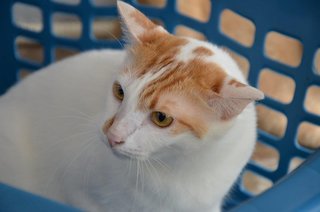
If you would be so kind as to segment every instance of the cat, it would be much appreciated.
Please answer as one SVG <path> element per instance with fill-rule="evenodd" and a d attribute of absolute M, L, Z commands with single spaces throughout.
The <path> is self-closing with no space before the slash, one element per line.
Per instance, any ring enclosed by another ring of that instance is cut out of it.
<path fill-rule="evenodd" d="M 264 93 L 248 85 L 237 65 L 226 52 L 212 44 L 186 37 L 180 37 L 170 34 L 162 27 L 156 25 L 140 12 L 128 4 L 118 0 L 117 6 L 127 35 L 127 45 L 125 50 L 92 50 L 53 64 L 28 77 L 12 88 L 0 100 L 0 181 L 88 211 L 220 211 L 223 200 L 252 154 L 256 139 L 256 118 L 254 101 L 264 99 Z"/>
<path fill-rule="evenodd" d="M 286 118 L 275 113 L 271 110 L 257 106 L 258 128 L 270 134 L 281 138 L 286 129 Z M 251 43 L 254 36 L 254 30 L 246 28 L 241 28 L 241 20 L 231 12 L 223 12 L 220 19 L 225 20 L 220 22 L 221 32 L 228 32 L 239 40 L 245 43 Z M 259 88 L 268 95 L 277 96 L 283 100 L 288 100 L 293 92 L 294 87 L 284 79 L 280 80 L 274 75 L 270 74 L 259 81 Z M 210 15 L 210 8 L 216 6 L 211 4 L 211 0 L 199 0 L 197 1 L 187 0 L 177 2 L 178 11 L 185 15 L 201 21 L 206 21 Z M 110 39 L 119 38 L 121 34 L 120 22 L 117 21 L 113 22 L 96 19 L 93 29 L 96 39 Z M 308 125 L 301 125 L 298 132 L 298 143 L 303 146 L 312 149 L 320 148 L 320 127 L 315 127 Z M 272 170 L 278 166 L 278 155 L 273 151 L 271 151 L 258 141 L 256 145 L 254 153 L 251 159 Z M 279 51 L 279 41 L 284 48 L 290 45 L 284 40 L 280 40 L 276 36 L 273 43 L 269 43 L 270 55 L 274 58 L 284 57 L 289 64 L 294 64 L 301 54 L 302 55 L 303 48 L 296 49 L 295 51 Z M 17 42 L 20 55 L 37 61 L 42 61 L 42 49 L 41 45 L 30 44 L 28 41 L 18 39 Z M 228 48 L 224 48 L 237 63 L 244 75 L 248 77 L 249 67 L 250 65 L 248 61 Z M 320 94 L 319 90 L 310 90 L 310 97 L 306 101 L 306 106 L 310 108 L 310 111 L 316 114 L 320 114 L 317 100 L 320 99 Z M 270 185 L 263 180 L 258 181 L 250 175 L 246 175 L 246 179 L 251 182 L 249 186 L 245 185 L 249 191 L 260 191 L 252 193 L 256 194 L 264 191 L 261 187 L 266 188 Z M 180 25 L 175 28 L 175 34 L 179 35 L 192 37 L 201 40 L 207 40 L 204 35 L 193 30 Z M 73 26 L 78 24 L 75 21 L 71 22 L 62 21 L 57 29 L 59 34 L 65 34 L 72 37 L 78 30 Z M 164 7 L 165 1 L 161 0 L 139 0 L 136 2 L 153 7 Z M 75 51 L 64 51 L 64 49 L 56 48 L 56 60 L 75 54 Z M 116 0 L 98 0 L 94 1 L 97 5 L 116 5 Z M 320 68 L 320 57 L 315 58 L 316 63 Z M 300 163 L 292 160 L 293 167 L 297 167 Z M 24 76 L 30 72 L 23 71 L 20 76 Z M 30 20 L 23 18 L 22 21 L 28 22 Z M 29 24 L 28 28 L 33 28 L 34 26 Z M 40 27 L 40 22 L 35 26 Z"/>

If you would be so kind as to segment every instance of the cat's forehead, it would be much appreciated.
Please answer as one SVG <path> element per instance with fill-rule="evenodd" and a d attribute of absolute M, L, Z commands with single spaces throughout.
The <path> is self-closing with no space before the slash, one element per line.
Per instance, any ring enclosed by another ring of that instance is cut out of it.
<path fill-rule="evenodd" d="M 133 46 L 131 50 L 132 51 L 133 63 L 130 68 L 131 74 L 138 80 L 144 81 L 143 89 L 141 90 L 139 103 L 142 108 L 154 109 L 161 96 L 171 92 L 179 93 L 186 95 L 191 92 L 197 92 L 205 94 L 207 90 L 219 92 L 224 80 L 228 76 L 221 65 L 215 62 L 217 56 L 221 56 L 221 52 L 218 48 L 204 42 L 188 38 L 184 38 L 171 35 L 164 35 L 160 39 L 158 38 L 154 41 L 150 39 L 150 43 Z"/>
<path fill-rule="evenodd" d="M 156 32 L 154 33 L 150 33 L 145 35 L 142 39 L 145 42 L 132 45 L 129 49 L 129 54 L 132 58 L 132 62 L 130 72 L 139 78 L 148 73 L 155 73 L 159 71 L 165 67 L 174 66 L 176 62 L 186 62 L 190 61 L 194 59 L 201 59 L 205 61 L 210 61 L 215 54 L 219 49 L 205 42 L 197 40 L 191 38 L 181 37 L 176 36 L 169 34 Z"/>
<path fill-rule="evenodd" d="M 206 106 L 203 100 L 214 90 L 218 94 L 223 84 L 224 80 L 227 76 L 223 68 L 213 62 L 215 56 L 219 55 L 215 48 L 204 44 L 203 42 L 191 39 L 176 37 L 171 35 L 157 40 L 157 42 L 150 40 L 150 43 L 139 44 L 132 47 L 129 51 L 131 51 L 131 62 L 123 74 L 129 76 L 127 78 L 129 83 L 127 87 L 130 97 L 134 96 L 136 110 L 145 111 L 159 110 L 173 116 L 186 126 L 196 132 L 199 137 L 205 132 L 205 118 L 190 112 L 191 111 L 208 110 L 200 105 Z"/>
<path fill-rule="evenodd" d="M 148 34 L 144 39 L 144 42 L 133 45 L 128 49 L 130 60 L 129 66 L 123 71 L 122 75 L 126 78 L 131 91 L 135 90 L 135 95 L 138 96 L 138 104 L 139 109 L 155 109 L 160 97 L 168 93 L 173 92 L 186 96 L 190 92 L 197 92 L 206 95 L 206 90 L 210 91 L 215 90 L 218 94 L 227 75 L 223 68 L 218 64 L 214 62 L 217 56 L 221 55 L 221 50 L 216 47 L 204 42 L 188 38 L 180 37 L 168 34 L 157 33 L 153 35 Z"/>

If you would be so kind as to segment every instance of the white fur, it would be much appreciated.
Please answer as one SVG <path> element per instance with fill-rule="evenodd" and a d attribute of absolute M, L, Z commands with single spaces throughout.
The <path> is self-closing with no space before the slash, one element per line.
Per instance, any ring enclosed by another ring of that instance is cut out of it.
<path fill-rule="evenodd" d="M 249 105 L 233 122 L 219 125 L 212 128 L 206 139 L 199 141 L 190 132 L 173 138 L 164 130 L 159 129 L 150 122 L 147 114 L 136 114 L 137 95 L 142 84 L 148 82 L 142 80 L 138 83 L 130 83 L 131 79 L 115 73 L 122 70 L 124 56 L 124 52 L 113 50 L 87 52 L 44 68 L 21 82 L 0 99 L 0 139 L 1 144 L 0 155 L 0 180 L 4 182 L 53 199 L 91 211 L 211 211 L 220 207 L 221 202 L 250 156 L 256 139 L 256 118 L 253 105 Z M 104 144 L 105 136 L 100 132 L 104 121 L 116 114 L 121 116 L 122 126 L 124 131 L 133 126 L 134 132 L 128 136 L 122 151 L 138 149 L 144 160 L 137 160 L 120 157 L 113 153 L 109 146 Z M 121 82 L 126 81 L 125 95 L 133 96 L 121 104 L 112 96 L 112 83 L 117 79 Z"/>

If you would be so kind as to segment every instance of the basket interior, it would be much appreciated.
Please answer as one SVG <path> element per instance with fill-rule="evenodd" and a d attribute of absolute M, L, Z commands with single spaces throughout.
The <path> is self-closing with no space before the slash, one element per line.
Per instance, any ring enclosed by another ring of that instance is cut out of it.
<path fill-rule="evenodd" d="M 242 177 L 227 200 L 226 207 L 237 204 L 266 189 L 289 172 L 311 154 L 316 147 L 320 146 L 320 125 L 320 30 L 319 26 L 320 20 L 320 3 L 314 0 L 301 3 L 301 1 L 277 0 L 260 1 L 252 0 L 242 1 L 232 0 L 226 1 L 220 0 L 184 1 L 156 0 L 141 0 L 137 1 L 127 1 L 147 15 L 156 23 L 164 25 L 167 30 L 173 33 L 191 36 L 212 42 L 226 49 L 237 61 L 247 77 L 250 84 L 259 88 L 265 92 L 266 98 L 257 104 L 259 123 L 259 136 L 256 150 Z M 99 48 L 122 48 L 121 33 L 115 2 L 99 0 L 53 0 L 49 1 L 27 0 L 14 0 L 4 4 L 7 8 L 0 26 L 8 28 L 6 37 L 1 42 L 5 48 L 0 49 L 0 55 L 7 59 L 2 63 L 4 68 L 0 75 L 0 95 L 12 84 L 38 69 L 55 61 L 88 49 Z"/>

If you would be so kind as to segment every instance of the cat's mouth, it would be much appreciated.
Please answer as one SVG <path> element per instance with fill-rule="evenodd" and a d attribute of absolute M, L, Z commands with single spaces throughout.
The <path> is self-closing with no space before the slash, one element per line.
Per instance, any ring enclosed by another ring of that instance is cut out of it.
<path fill-rule="evenodd" d="M 147 154 L 136 149 L 126 148 L 121 147 L 123 146 L 119 146 L 117 147 L 111 148 L 106 137 L 102 131 L 101 130 L 100 135 L 102 140 L 104 144 L 108 146 L 116 156 L 122 159 L 130 159 L 143 160 L 147 159 L 148 155 Z"/>
<path fill-rule="evenodd" d="M 132 149 L 128 149 L 116 148 L 112 148 L 112 152 L 118 157 L 125 159 L 131 159 L 142 160 L 146 160 L 147 158 L 147 154 L 143 153 L 140 151 Z"/>

